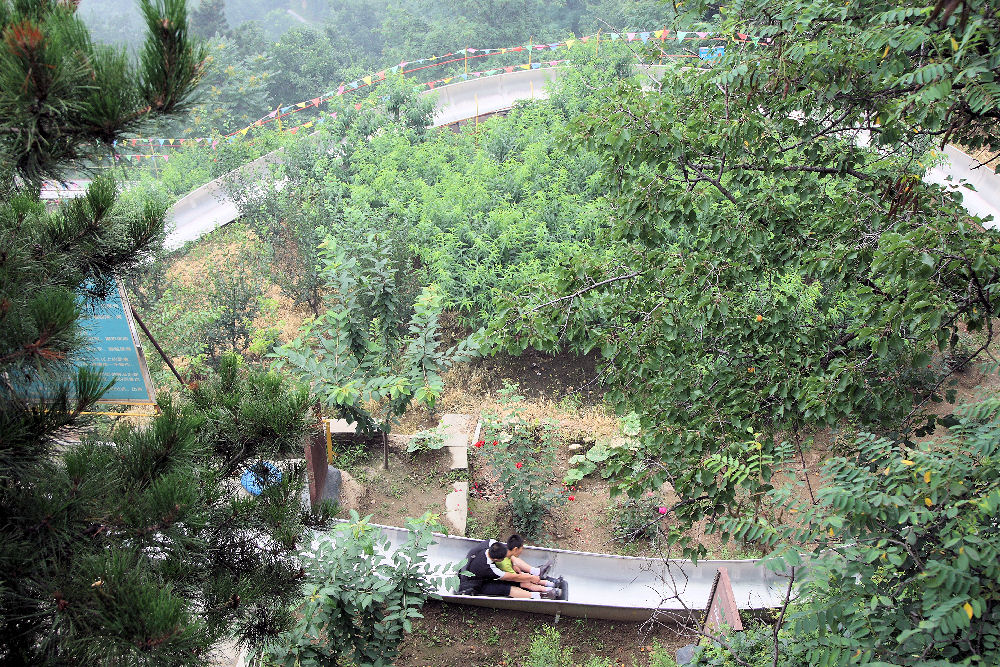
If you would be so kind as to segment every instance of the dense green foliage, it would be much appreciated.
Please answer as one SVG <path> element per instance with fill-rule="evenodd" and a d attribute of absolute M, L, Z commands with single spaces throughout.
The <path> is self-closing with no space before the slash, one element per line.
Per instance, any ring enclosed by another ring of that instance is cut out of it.
<path fill-rule="evenodd" d="M 818 492 L 820 520 L 812 526 L 834 539 L 817 538 L 820 545 L 830 547 L 809 560 L 810 574 L 800 592 L 816 605 L 789 616 L 797 635 L 817 637 L 805 646 L 810 664 L 841 664 L 848 655 L 862 663 L 878 661 L 915 665 L 942 659 L 954 664 L 991 665 L 1000 662 L 1000 471 L 1000 403 L 994 398 L 959 410 L 960 419 L 946 437 L 903 450 L 889 440 L 870 436 L 858 440 L 856 459 L 833 458 L 823 466 L 830 484 Z M 778 552 L 774 558 L 795 558 Z"/>
<path fill-rule="evenodd" d="M 447 306 L 476 328 L 500 315 L 501 295 L 521 293 L 537 276 L 552 275 L 560 265 L 570 265 L 581 255 L 604 256 L 593 242 L 608 225 L 597 158 L 589 151 L 569 150 L 558 142 L 570 117 L 588 104 L 589 87 L 602 86 L 629 74 L 627 49 L 607 47 L 601 58 L 581 55 L 580 67 L 561 78 L 551 101 L 520 104 L 506 117 L 489 119 L 470 132 L 426 131 L 431 108 L 427 99 L 418 97 L 400 80 L 390 80 L 375 92 L 388 93 L 384 100 L 377 95 L 359 109 L 347 103 L 312 136 L 290 144 L 268 180 L 281 186 L 261 188 L 259 174 L 250 174 L 231 188 L 246 218 L 273 250 L 272 269 L 287 277 L 278 281 L 289 296 L 318 312 L 319 289 L 322 285 L 316 246 L 328 234 L 348 256 L 366 254 L 374 229 L 392 258 L 403 310 L 411 305 L 421 285 L 437 284 Z"/>
<path fill-rule="evenodd" d="M 776 549 L 775 564 L 796 565 L 802 544 L 825 549 L 801 589 L 806 597 L 781 618 L 785 627 L 751 632 L 743 649 L 761 664 L 925 663 L 940 660 L 986 665 L 995 660 L 996 494 L 992 403 L 925 450 L 913 442 L 941 424 L 931 404 L 954 398 L 954 373 L 990 351 L 1000 278 L 998 238 L 964 213 L 959 197 L 921 180 L 941 141 L 997 145 L 997 11 L 989 2 L 903 7 L 884 2 L 838 3 L 761 0 L 732 4 L 719 16 L 721 31 L 769 38 L 729 48 L 721 61 L 666 70 L 660 84 L 628 80 L 623 54 L 581 55 L 547 102 L 533 102 L 458 134 L 426 130 L 427 109 L 397 79 L 355 108 L 352 99 L 309 140 L 287 142 L 285 163 L 271 169 L 281 188 L 237 183 L 242 206 L 279 272 L 282 291 L 316 316 L 282 353 L 333 404 L 383 426 L 422 388 L 428 397 L 440 390 L 404 371 L 413 339 L 403 329 L 416 312 L 434 316 L 449 307 L 469 326 L 488 325 L 490 344 L 515 354 L 526 350 L 601 352 L 611 404 L 640 416 L 643 429 L 622 446 L 574 461 L 580 476 L 600 469 L 635 496 L 669 482 L 681 499 L 668 511 L 671 549 L 701 555 L 687 528 L 702 519 L 724 536 Z M 804 452 L 815 432 L 844 425 L 877 433 L 848 443 L 853 458 L 830 462 L 823 491 L 775 489 L 778 471 L 808 474 Z M 314 86 L 322 79 L 307 57 L 288 68 L 291 85 Z M 518 493 L 530 516 L 544 510 L 541 487 Z M 514 485 L 522 457 L 497 462 Z M 701 3 L 672 27 L 687 27 L 709 7 Z M 639 500 L 631 526 L 654 508 Z M 297 33 L 286 42 L 303 52 L 306 42 Z M 425 352 L 437 347 L 418 327 Z"/>
<path fill-rule="evenodd" d="M 634 493 L 669 481 L 683 498 L 675 512 L 682 527 L 701 518 L 755 512 L 776 468 L 796 460 L 811 431 L 848 419 L 867 428 L 906 436 L 935 423 L 926 406 L 948 397 L 953 367 L 936 354 L 955 349 L 961 329 L 973 332 L 972 358 L 983 353 L 992 339 L 1000 275 L 998 239 L 967 217 L 954 196 L 920 180 L 931 144 L 922 131 L 905 131 L 914 123 L 944 131 L 947 107 L 928 85 L 916 91 L 898 87 L 903 64 L 919 67 L 920 43 L 939 45 L 959 26 L 936 18 L 900 18 L 890 13 L 868 22 L 880 5 L 853 13 L 812 25 L 813 14 L 783 3 L 786 20 L 754 26 L 758 34 L 773 35 L 772 45 L 732 50 L 710 69 L 669 70 L 654 93 L 626 84 L 606 93 L 602 107 L 587 111 L 576 125 L 580 142 L 602 155 L 616 223 L 605 241 L 615 249 L 611 259 L 587 254 L 515 304 L 518 316 L 496 330 L 507 350 L 518 352 L 529 344 L 553 351 L 564 348 L 602 351 L 613 404 L 641 414 L 647 435 L 642 446 L 607 464 Z M 857 55 L 856 29 L 889 35 L 901 20 L 927 40 L 893 51 L 896 68 L 873 81 L 871 71 L 850 73 L 883 54 Z M 954 76 L 990 88 L 991 75 L 983 74 L 982 57 L 995 57 L 989 23 L 970 19 L 963 28 L 968 49 L 949 56 Z M 993 131 L 992 111 L 981 109 L 983 120 L 952 129 L 964 138 Z M 846 70 L 824 87 L 812 79 L 835 66 Z M 873 146 L 857 144 L 853 128 L 873 129 Z M 735 19 L 722 25 L 725 31 L 750 30 Z"/>
<path fill-rule="evenodd" d="M 308 573 L 295 627 L 287 633 L 263 656 L 264 664 L 303 667 L 326 665 L 361 667 L 381 667 L 392 665 L 405 632 L 411 632 L 413 619 L 421 618 L 420 609 L 427 599 L 438 598 L 438 587 L 453 588 L 458 582 L 452 567 L 428 564 L 426 551 L 433 541 L 432 531 L 439 526 L 436 516 L 428 514 L 406 522 L 410 532 L 406 542 L 392 549 L 389 540 L 352 510 L 350 522 L 339 525 L 329 536 L 317 541 L 303 557 L 303 567 Z"/>
<path fill-rule="evenodd" d="M 790 488 L 770 492 L 795 523 L 775 524 L 733 522 L 734 533 L 742 537 L 752 536 L 767 545 L 787 544 L 767 557 L 770 564 L 784 570 L 802 563 L 798 545 L 811 542 L 818 550 L 808 557 L 806 574 L 796 587 L 797 601 L 785 611 L 780 628 L 754 626 L 745 634 L 730 636 L 728 646 L 712 646 L 701 653 L 697 665 L 831 665 L 864 664 L 923 665 L 941 664 L 994 665 L 1000 661 L 1000 617 L 996 614 L 1000 593 L 1000 527 L 996 521 L 1000 507 L 1000 458 L 1000 401 L 994 398 L 959 409 L 959 418 L 945 436 L 905 449 L 886 439 L 866 435 L 855 442 L 857 453 L 850 458 L 833 457 L 824 464 L 823 476 L 830 481 L 818 491 L 817 505 L 791 500 Z"/>

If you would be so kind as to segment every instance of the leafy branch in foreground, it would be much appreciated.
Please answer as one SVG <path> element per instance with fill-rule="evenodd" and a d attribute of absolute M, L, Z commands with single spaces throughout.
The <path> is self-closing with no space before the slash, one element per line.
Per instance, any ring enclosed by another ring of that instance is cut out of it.
<path fill-rule="evenodd" d="M 667 68 L 658 89 L 644 90 L 630 82 L 609 90 L 575 122 L 576 142 L 600 155 L 616 219 L 603 244 L 614 249 L 609 257 L 582 255 L 534 290 L 510 301 L 507 321 L 492 328 L 500 348 L 517 353 L 528 344 L 544 350 L 602 351 L 609 400 L 621 411 L 642 414 L 645 436 L 622 466 L 619 481 L 634 494 L 669 481 L 686 504 L 678 514 L 683 524 L 763 509 L 774 471 L 804 461 L 803 448 L 815 431 L 847 421 L 905 441 L 937 423 L 929 403 L 953 399 L 954 367 L 941 360 L 968 336 L 977 337 L 970 358 L 988 356 L 1000 307 L 1000 242 L 961 208 L 959 197 L 921 179 L 936 140 L 948 133 L 975 146 L 997 143 L 996 105 L 974 91 L 995 90 L 996 11 L 970 15 L 966 24 L 919 9 L 875 1 L 835 6 L 790 0 L 765 0 L 728 5 L 721 18 L 723 32 L 748 32 L 773 39 L 765 45 L 727 48 L 726 57 L 700 67 Z M 955 104 L 934 92 L 945 79 L 969 96 Z M 759 476 L 740 472 L 755 465 L 760 458 Z M 929 72 L 946 72 L 933 84 Z"/>
<path fill-rule="evenodd" d="M 93 44 L 84 23 L 75 14 L 77 4 L 46 0 L 37 3 L 3 2 L 0 6 L 0 27 L 3 37 L 0 55 L 0 151 L 5 168 L 30 183 L 63 176 L 70 163 L 107 152 L 107 146 L 127 132 L 132 132 L 160 116 L 185 111 L 200 77 L 206 51 L 189 38 L 186 7 L 184 0 L 141 0 L 140 4 L 148 32 L 138 62 L 132 62 L 123 49 Z"/>
<path fill-rule="evenodd" d="M 341 524 L 329 535 L 319 539 L 303 558 L 303 567 L 308 573 L 301 605 L 296 609 L 299 622 L 262 656 L 266 664 L 293 667 L 317 665 L 349 665 L 361 667 L 381 667 L 393 664 L 404 635 L 412 630 L 412 619 L 421 618 L 420 610 L 427 599 L 439 598 L 438 588 L 452 589 L 457 583 L 456 574 L 444 565 L 431 566 L 427 561 L 427 549 L 433 542 L 432 530 L 439 526 L 436 515 L 426 514 L 421 518 L 407 520 L 408 536 L 404 543 L 394 548 L 386 537 L 351 509 L 351 522 Z"/>
<path fill-rule="evenodd" d="M 737 537 L 759 529 L 761 542 L 777 547 L 765 561 L 778 572 L 803 564 L 802 544 L 816 548 L 806 557 L 804 577 L 797 588 L 797 601 L 788 611 L 782 631 L 782 656 L 793 653 L 809 665 L 866 664 L 928 665 L 941 663 L 986 666 L 1000 662 L 1000 455 L 1000 399 L 992 399 L 959 408 L 957 424 L 941 437 L 905 449 L 888 439 L 867 435 L 856 440 L 857 456 L 829 459 L 821 472 L 828 481 L 818 492 L 818 506 L 791 500 L 789 487 L 772 491 L 775 503 L 784 509 L 784 516 L 776 523 L 726 519 L 726 530 Z M 787 637 L 794 636 L 794 652 Z"/>

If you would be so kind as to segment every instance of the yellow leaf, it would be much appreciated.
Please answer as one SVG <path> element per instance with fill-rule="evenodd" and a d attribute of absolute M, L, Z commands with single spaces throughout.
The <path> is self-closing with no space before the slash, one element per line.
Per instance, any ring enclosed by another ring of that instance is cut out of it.
<path fill-rule="evenodd" d="M 931 477 L 931 473 L 932 472 L 928 471 L 924 473 L 924 479 L 925 483 L 930 483 Z"/>
<path fill-rule="evenodd" d="M 925 497 L 925 501 L 924 501 L 926 506 L 931 507 L 933 504 L 932 500 L 928 497 Z"/>
<path fill-rule="evenodd" d="M 953 51 L 957 52 L 959 48 L 959 44 L 957 42 L 954 38 L 955 37 L 951 37 L 951 44 Z"/>
<path fill-rule="evenodd" d="M 831 526 L 828 530 L 828 533 L 830 537 L 832 537 L 834 536 L 834 532 Z"/>
<path fill-rule="evenodd" d="M 964 547 L 960 547 L 958 554 L 959 552 L 959 556 L 960 555 L 964 554 Z"/>
<path fill-rule="evenodd" d="M 901 463 L 906 466 L 911 466 L 915 465 L 914 461 L 903 459 Z"/>
<path fill-rule="evenodd" d="M 882 59 L 884 59 L 886 58 L 889 51 L 889 45 L 887 44 L 883 53 Z"/>
<path fill-rule="evenodd" d="M 887 555 L 884 553 L 882 553 L 880 557 L 883 560 L 887 560 Z"/>
<path fill-rule="evenodd" d="M 973 615 L 973 609 L 971 605 L 967 602 L 963 605 L 963 608 L 967 614 L 970 620 L 972 619 Z"/>

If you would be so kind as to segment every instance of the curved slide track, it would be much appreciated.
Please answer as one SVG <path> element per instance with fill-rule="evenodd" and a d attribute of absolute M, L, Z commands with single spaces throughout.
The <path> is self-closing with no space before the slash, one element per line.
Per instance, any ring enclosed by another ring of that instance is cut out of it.
<path fill-rule="evenodd" d="M 655 613 L 670 612 L 684 615 L 703 612 L 710 597 L 718 568 L 727 568 L 737 607 L 746 610 L 781 607 L 788 588 L 788 578 L 767 570 L 756 560 L 703 560 L 695 564 L 688 560 L 643 558 L 534 547 L 527 547 L 522 557 L 529 563 L 537 564 L 552 559 L 551 574 L 566 578 L 569 600 L 531 600 L 481 596 L 459 595 L 445 589 L 438 590 L 444 602 L 576 617 L 625 621 L 645 621 Z M 436 533 L 427 554 L 429 564 L 450 566 L 453 573 L 472 547 L 485 544 L 480 540 Z M 409 530 L 402 528 L 371 524 L 389 538 L 390 549 L 394 550 L 406 542 Z M 333 540 L 332 533 L 315 533 L 315 540 Z"/>

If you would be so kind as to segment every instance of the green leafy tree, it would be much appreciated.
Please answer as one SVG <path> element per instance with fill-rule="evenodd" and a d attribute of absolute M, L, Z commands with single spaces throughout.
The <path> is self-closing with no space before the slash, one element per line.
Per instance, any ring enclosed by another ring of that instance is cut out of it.
<path fill-rule="evenodd" d="M 776 467 L 798 461 L 812 431 L 850 418 L 865 427 L 906 437 L 935 425 L 927 405 L 948 398 L 952 369 L 934 356 L 958 344 L 962 331 L 983 331 L 972 356 L 982 355 L 992 339 L 1000 273 L 997 239 L 961 210 L 957 197 L 921 180 L 933 141 L 952 138 L 978 147 L 997 140 L 990 60 L 995 57 L 996 13 L 953 15 L 928 5 L 919 11 L 876 2 L 850 9 L 803 2 L 759 2 L 728 7 L 719 28 L 722 34 L 752 33 L 754 41 L 727 49 L 726 57 L 710 66 L 666 68 L 661 84 L 650 92 L 632 83 L 609 91 L 601 108 L 588 110 L 576 124 L 578 140 L 602 156 L 615 217 L 608 256 L 583 255 L 515 305 L 519 320 L 496 330 L 507 348 L 601 350 L 613 404 L 642 415 L 647 438 L 626 457 L 606 464 L 633 494 L 669 481 L 682 498 L 674 511 L 680 527 L 704 518 L 760 513 Z M 958 103 L 938 96 L 944 82 L 951 82 Z"/>
<path fill-rule="evenodd" d="M 196 36 L 207 38 L 218 36 L 223 36 L 228 32 L 229 27 L 225 14 L 225 0 L 201 0 L 197 8 L 191 12 L 191 24 Z"/>
<path fill-rule="evenodd" d="M 244 353 L 250 345 L 255 330 L 254 320 L 260 312 L 260 302 L 263 291 L 263 269 L 257 260 L 246 253 L 242 253 L 232 258 L 231 264 L 212 270 L 209 275 L 211 282 L 208 299 L 210 316 L 206 323 L 202 341 L 207 354 L 213 359 L 226 352 Z"/>
<path fill-rule="evenodd" d="M 318 541 L 304 557 L 304 569 L 308 572 L 303 599 L 297 610 L 299 622 L 265 654 L 266 664 L 292 667 L 320 665 L 355 665 L 359 667 L 380 667 L 393 665 L 405 633 L 412 631 L 412 619 L 421 618 L 420 610 L 426 600 L 439 598 L 439 588 L 452 589 L 457 583 L 456 573 L 446 565 L 431 566 L 427 561 L 427 549 L 433 542 L 432 529 L 440 527 L 435 515 L 426 514 L 419 519 L 406 521 L 410 532 L 404 544 L 393 547 L 387 538 L 352 510 L 350 523 L 341 524 L 325 539 Z"/>
<path fill-rule="evenodd" d="M 323 243 L 324 270 L 331 284 L 337 287 L 338 302 L 328 303 L 324 314 L 304 326 L 298 338 L 279 348 L 275 354 L 277 369 L 287 368 L 310 384 L 314 393 L 328 406 L 339 410 L 348 421 L 357 423 L 361 431 L 389 433 L 394 419 L 402 415 L 413 400 L 432 409 L 443 389 L 442 373 L 455 363 L 469 359 L 478 349 L 474 336 L 446 350 L 440 350 L 439 319 L 443 306 L 441 293 L 433 286 L 425 288 L 412 306 L 413 312 L 407 323 L 405 309 L 399 300 L 400 286 L 388 253 L 377 245 L 368 257 L 350 258 L 331 241 Z"/>

